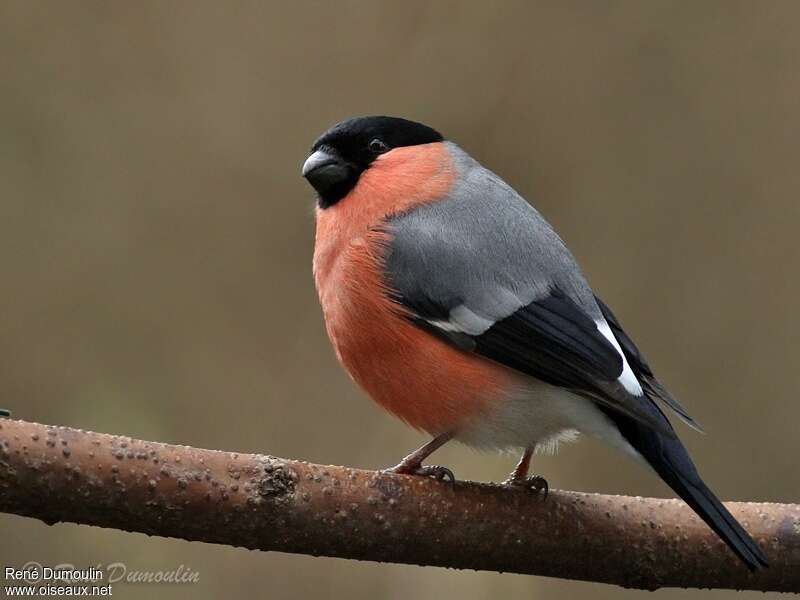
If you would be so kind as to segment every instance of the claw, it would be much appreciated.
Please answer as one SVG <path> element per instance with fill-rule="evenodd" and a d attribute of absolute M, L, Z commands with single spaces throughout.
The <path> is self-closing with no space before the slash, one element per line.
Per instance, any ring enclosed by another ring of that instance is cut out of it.
<path fill-rule="evenodd" d="M 448 479 L 450 483 L 455 483 L 455 478 L 454 473 L 448 468 L 437 465 L 429 465 L 427 466 L 420 466 L 414 474 L 422 476 L 429 476 L 441 481 Z"/>
<path fill-rule="evenodd" d="M 518 487 L 523 487 L 537 493 L 543 492 L 543 498 L 546 499 L 549 492 L 549 483 L 541 476 L 536 475 L 534 476 L 519 478 L 510 478 L 503 482 L 506 485 Z"/>
<path fill-rule="evenodd" d="M 404 465 L 402 463 L 394 467 L 385 470 L 385 472 L 410 475 L 430 477 L 440 481 L 450 480 L 448 481 L 453 484 L 456 480 L 454 473 L 448 468 L 437 465 Z"/>

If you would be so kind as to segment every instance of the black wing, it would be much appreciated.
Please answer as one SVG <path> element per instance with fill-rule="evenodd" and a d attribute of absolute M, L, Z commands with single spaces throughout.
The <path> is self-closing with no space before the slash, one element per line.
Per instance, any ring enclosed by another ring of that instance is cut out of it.
<path fill-rule="evenodd" d="M 631 394 L 617 381 L 623 371 L 623 357 L 598 329 L 594 321 L 569 297 L 557 289 L 552 289 L 549 294 L 532 302 L 493 324 L 481 334 L 471 334 L 441 326 L 451 307 L 441 306 L 426 297 L 407 297 L 395 292 L 394 299 L 410 309 L 415 323 L 462 350 L 472 352 L 553 385 L 565 388 L 585 396 L 671 437 L 675 435 L 671 428 L 641 404 L 650 400 Z"/>
<path fill-rule="evenodd" d="M 704 432 L 701 426 L 690 416 L 686 410 L 655 377 L 646 359 L 623 329 L 620 323 L 607 305 L 599 298 L 595 296 L 596 301 L 620 345 L 630 366 L 641 383 L 646 394 L 651 398 L 660 400 L 675 412 L 687 425 L 700 432 Z"/>

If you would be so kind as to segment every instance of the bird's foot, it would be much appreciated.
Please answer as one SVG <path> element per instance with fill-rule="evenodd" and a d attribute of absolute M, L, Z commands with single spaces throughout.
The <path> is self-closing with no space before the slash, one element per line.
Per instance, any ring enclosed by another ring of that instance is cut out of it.
<path fill-rule="evenodd" d="M 384 472 L 429 477 L 442 481 L 449 480 L 450 483 L 455 483 L 455 478 L 454 473 L 448 468 L 442 466 L 436 465 L 406 464 L 401 462 L 401 463 L 393 467 L 384 470 Z"/>
<path fill-rule="evenodd" d="M 549 485 L 545 478 L 541 476 L 535 475 L 534 476 L 522 477 L 516 477 L 512 476 L 503 482 L 504 485 L 518 487 L 522 487 L 537 493 L 543 492 L 543 497 L 546 498 L 549 492 Z"/>

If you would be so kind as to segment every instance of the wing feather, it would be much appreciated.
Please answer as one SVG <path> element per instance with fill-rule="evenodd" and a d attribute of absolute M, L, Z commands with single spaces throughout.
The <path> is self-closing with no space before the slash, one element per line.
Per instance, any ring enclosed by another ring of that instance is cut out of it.
<path fill-rule="evenodd" d="M 685 423 L 697 431 L 703 433 L 704 431 L 700 424 L 689 415 L 687 411 L 656 378 L 644 356 L 624 330 L 619 322 L 608 306 L 596 297 L 596 301 L 619 343 L 631 367 L 642 384 L 647 395 L 661 401 L 677 414 Z"/>
<path fill-rule="evenodd" d="M 650 397 L 630 391 L 619 381 L 626 365 L 624 355 L 598 328 L 598 323 L 605 325 L 603 314 L 571 253 L 544 218 L 501 179 L 477 163 L 455 145 L 447 143 L 459 175 L 447 197 L 389 218 L 382 226 L 388 236 L 385 258 L 386 284 L 394 299 L 405 307 L 414 323 L 462 351 L 475 353 L 520 372 L 583 395 L 670 437 L 675 433 L 649 410 Z"/>

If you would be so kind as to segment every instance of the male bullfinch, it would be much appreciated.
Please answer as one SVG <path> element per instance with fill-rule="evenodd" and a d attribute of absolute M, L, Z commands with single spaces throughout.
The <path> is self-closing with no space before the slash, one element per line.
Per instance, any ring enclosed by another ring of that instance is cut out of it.
<path fill-rule="evenodd" d="M 434 439 L 399 462 L 393 472 L 453 478 L 446 468 L 422 465 L 422 461 L 451 438 L 479 448 L 521 450 L 522 458 L 506 483 L 548 490 L 542 477 L 527 477 L 532 453 L 584 433 L 595 436 L 654 470 L 725 542 L 751 570 L 768 564 L 761 550 L 702 480 L 658 403 L 666 406 L 692 427 L 700 428 L 655 377 L 648 363 L 607 306 L 592 292 L 570 251 L 546 220 L 505 182 L 431 127 L 399 118 L 378 116 L 349 119 L 334 126 L 315 141 L 301 172 L 318 194 L 313 270 L 329 336 L 337 356 L 351 377 L 381 406 L 412 426 L 430 433 Z"/>

